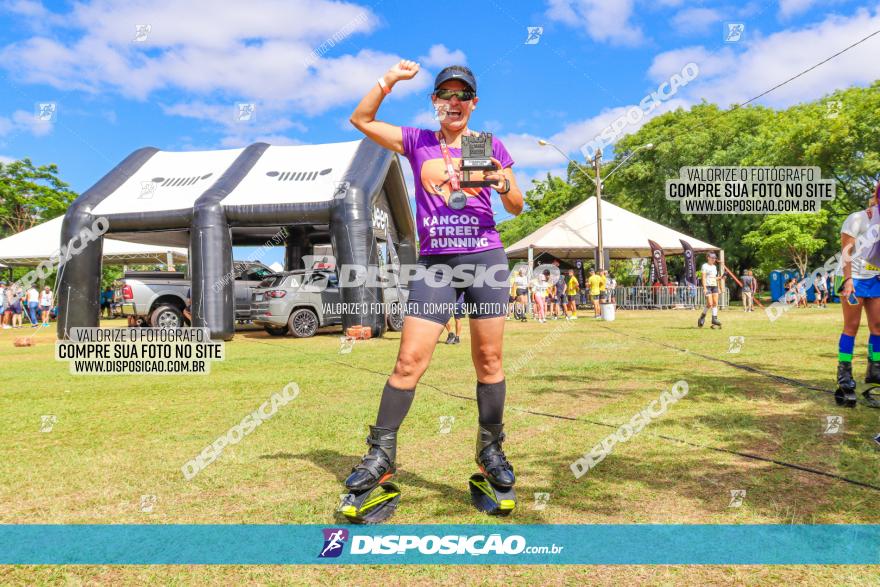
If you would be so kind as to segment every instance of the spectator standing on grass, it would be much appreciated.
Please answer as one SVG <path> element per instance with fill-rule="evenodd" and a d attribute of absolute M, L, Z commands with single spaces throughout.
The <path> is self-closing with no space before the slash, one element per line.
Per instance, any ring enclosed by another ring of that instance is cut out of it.
<path fill-rule="evenodd" d="M 12 311 L 12 288 L 14 284 L 11 284 L 5 287 L 3 299 L 4 311 L 2 318 L 2 325 L 3 329 L 7 329 L 11 328 L 11 323 L 13 314 Z"/>
<path fill-rule="evenodd" d="M 612 303 L 616 303 L 616 291 L 617 283 L 615 278 L 609 273 L 607 277 L 607 284 L 608 300 Z"/>
<path fill-rule="evenodd" d="M 464 294 L 464 290 L 459 295 L 455 303 L 452 318 L 446 323 L 445 328 L 447 330 L 448 334 L 445 344 L 459 344 L 462 330 L 462 320 L 466 312 Z M 452 325 L 453 320 L 454 322 L 454 332 Z"/>
<path fill-rule="evenodd" d="M 16 282 L 10 288 L 8 298 L 10 301 L 11 313 L 12 311 L 11 324 L 12 328 L 21 328 L 22 324 L 22 306 L 24 295 L 24 293 L 21 288 Z"/>
<path fill-rule="evenodd" d="M 185 307 L 183 311 L 183 315 L 187 322 L 192 326 L 192 300 L 191 298 L 192 294 L 192 290 L 190 286 L 186 293 L 186 303 Z"/>
<path fill-rule="evenodd" d="M 571 319 L 577 320 L 577 299 L 579 288 L 579 284 L 573 269 L 569 269 L 569 276 L 567 286 L 567 294 L 569 302 L 569 310 L 571 313 Z"/>
<path fill-rule="evenodd" d="M 806 287 L 805 283 L 799 282 L 796 285 L 798 297 L 798 305 L 807 308 L 808 306 Z"/>
<path fill-rule="evenodd" d="M 527 303 L 528 289 L 529 285 L 528 278 L 525 273 L 525 269 L 520 268 L 515 278 L 516 292 L 516 303 L 518 307 L 517 315 L 521 321 L 526 321 Z"/>
<path fill-rule="evenodd" d="M 755 280 L 750 270 L 745 270 L 741 278 L 742 284 L 742 300 L 744 312 L 749 312 L 753 311 L 753 299 L 755 291 Z"/>
<path fill-rule="evenodd" d="M 26 299 L 26 310 L 32 326 L 34 328 L 38 328 L 37 317 L 37 311 L 39 307 L 39 291 L 35 286 L 31 285 L 27 290 L 25 295 Z"/>
<path fill-rule="evenodd" d="M 6 281 L 0 281 L 0 325 L 4 329 L 8 328 L 7 322 L 8 320 L 6 312 L 7 307 L 6 288 Z"/>
<path fill-rule="evenodd" d="M 549 271 L 545 270 L 543 274 L 539 275 L 535 285 L 535 298 L 536 314 L 538 322 L 542 323 L 546 323 L 546 308 L 545 304 L 549 283 Z"/>
<path fill-rule="evenodd" d="M 533 320 L 537 320 L 537 293 L 538 285 L 540 278 L 540 274 L 534 274 L 532 278 L 529 283 L 529 299 L 531 303 L 531 314 Z"/>
<path fill-rule="evenodd" d="M 566 321 L 571 319 L 571 318 L 568 308 L 567 282 L 565 274 L 560 270 L 556 285 L 556 298 L 555 302 L 558 307 L 558 312 L 565 316 Z M 554 264 L 558 266 L 558 261 L 554 261 Z"/>
<path fill-rule="evenodd" d="M 508 314 L 506 318 L 508 320 L 510 320 L 511 316 L 514 312 L 516 301 L 516 278 L 515 274 L 511 274 L 509 281 L 509 291 Z"/>
<path fill-rule="evenodd" d="M 50 314 L 54 301 L 54 297 L 50 287 L 46 285 L 40 295 L 39 299 L 41 316 L 41 320 L 42 326 L 47 327 L 49 326 Z"/>
<path fill-rule="evenodd" d="M 107 318 L 112 318 L 112 309 L 113 293 L 112 288 L 108 286 L 101 294 L 101 299 L 100 297 L 101 305 L 101 316 L 105 308 L 107 311 Z"/>
<path fill-rule="evenodd" d="M 594 269 L 590 269 L 588 281 L 589 292 L 594 310 L 594 318 L 600 318 L 600 298 L 602 282 L 602 277 L 596 273 Z"/>
<path fill-rule="evenodd" d="M 786 281 L 784 285 L 786 292 L 784 295 L 785 303 L 791 305 L 797 306 L 797 295 L 794 287 L 795 279 L 791 279 Z"/>
<path fill-rule="evenodd" d="M 814 280 L 815 302 L 816 307 L 826 307 L 828 295 L 828 290 L 826 278 L 828 276 L 822 275 L 817 275 Z"/>

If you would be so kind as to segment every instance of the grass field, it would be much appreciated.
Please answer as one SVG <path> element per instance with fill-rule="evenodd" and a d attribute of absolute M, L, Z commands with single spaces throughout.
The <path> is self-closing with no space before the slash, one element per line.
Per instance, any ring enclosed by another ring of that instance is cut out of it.
<path fill-rule="evenodd" d="M 833 390 L 840 308 L 793 310 L 772 324 L 762 312 L 722 311 L 723 330 L 696 329 L 694 311 L 620 312 L 612 324 L 583 317 L 576 322 L 508 323 L 505 339 L 508 399 L 506 452 L 517 469 L 519 508 L 507 523 L 878 523 L 878 492 L 825 477 L 707 449 L 713 447 L 749 453 L 880 485 L 879 453 L 871 439 L 880 431 L 880 413 L 861 405 L 853 411 L 836 407 L 830 394 L 785 383 L 694 354 L 701 353 Z M 21 331 L 0 330 L 0 523 L 39 523 L 331 523 L 344 478 L 365 450 L 366 423 L 372 423 L 382 386 L 393 365 L 400 335 L 357 343 L 349 354 L 341 354 L 338 331 L 305 340 L 271 337 L 260 331 L 241 332 L 226 347 L 227 358 L 204 376 L 74 376 L 53 355 L 54 329 L 43 329 L 34 347 L 16 349 L 11 342 Z M 1 584 L 378 584 L 768 584 L 877 585 L 877 567 L 552 567 L 244 567 L 76 567 L 0 567 Z M 498 523 L 471 510 L 465 484 L 472 471 L 476 410 L 466 322 L 462 346 L 439 345 L 401 433 L 398 463 L 404 496 L 393 523 Z M 568 466 L 611 432 L 609 426 L 621 425 L 681 378 L 688 382 L 689 395 L 582 478 L 576 480 Z M 292 380 L 300 386 L 300 395 L 189 482 L 182 477 L 181 466 Z M 867 326 L 858 336 L 855 370 L 863 374 Z M 827 415 L 844 415 L 842 431 L 826 434 Z M 535 492 L 551 494 L 545 510 L 534 509 Z M 729 353 L 729 336 L 745 337 L 739 353 Z M 51 432 L 40 432 L 43 415 L 57 416 Z M 731 507 L 731 490 L 747 491 L 740 507 Z M 440 417 L 455 416 L 451 432 L 440 433 Z M 143 495 L 156 496 L 152 513 L 140 509 Z"/>

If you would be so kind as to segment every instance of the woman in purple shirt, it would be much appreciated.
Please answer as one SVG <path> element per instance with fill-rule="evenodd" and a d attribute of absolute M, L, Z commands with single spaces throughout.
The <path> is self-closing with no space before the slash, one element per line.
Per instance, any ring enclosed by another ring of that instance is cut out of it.
<path fill-rule="evenodd" d="M 431 97 L 440 128 L 435 130 L 396 126 L 376 119 L 376 114 L 384 98 L 398 82 L 413 79 L 419 71 L 419 64 L 404 59 L 379 78 L 351 115 L 351 123 L 373 141 L 407 158 L 413 171 L 420 252 L 419 264 L 426 269 L 425 275 L 410 282 L 406 316 L 395 368 L 382 393 L 377 419 L 367 440 L 370 450 L 344 483 L 354 495 L 363 494 L 391 478 L 395 471 L 396 435 L 411 405 L 417 383 L 427 369 L 440 334 L 453 311 L 458 295 L 463 292 L 468 307 L 473 361 L 477 377 L 476 392 L 479 415 L 476 460 L 483 474 L 495 485 L 507 490 L 515 484 L 513 469 L 503 453 L 503 411 L 506 391 L 502 362 L 503 333 L 507 311 L 509 271 L 506 255 L 495 227 L 492 208 L 493 191 L 497 192 L 505 209 L 516 216 L 523 210 L 523 198 L 511 168 L 514 162 L 499 139 L 492 137 L 493 170 L 475 173 L 491 186 L 461 187 L 461 137 L 475 134 L 468 128 L 469 119 L 478 102 L 476 81 L 470 68 L 450 65 L 438 74 Z M 438 270 L 446 266 L 465 278 L 451 281 Z"/>

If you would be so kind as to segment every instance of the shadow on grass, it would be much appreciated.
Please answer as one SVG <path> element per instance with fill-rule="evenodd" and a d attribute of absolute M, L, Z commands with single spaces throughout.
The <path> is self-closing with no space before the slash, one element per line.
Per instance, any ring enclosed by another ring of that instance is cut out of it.
<path fill-rule="evenodd" d="M 297 459 L 307 461 L 323 469 L 335 477 L 341 485 L 350 473 L 353 466 L 359 462 L 362 455 L 346 455 L 333 450 L 320 449 L 300 454 L 294 454 L 283 452 L 267 455 L 262 455 L 260 459 Z M 414 473 L 398 467 L 394 478 L 402 484 L 425 489 L 449 496 L 459 493 L 461 491 L 448 485 L 431 482 Z"/>

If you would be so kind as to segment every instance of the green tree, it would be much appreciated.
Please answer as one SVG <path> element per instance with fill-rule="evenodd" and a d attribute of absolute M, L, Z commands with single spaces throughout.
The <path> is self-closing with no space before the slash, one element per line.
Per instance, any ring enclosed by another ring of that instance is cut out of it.
<path fill-rule="evenodd" d="M 518 216 L 505 222 L 499 223 L 498 228 L 502 241 L 506 246 L 516 242 L 567 211 L 585 199 L 573 186 L 562 179 L 548 175 L 544 181 L 535 181 L 535 185 L 524 194 L 525 211 Z M 571 169 L 575 174 L 579 173 L 576 169 Z"/>
<path fill-rule="evenodd" d="M 802 276 L 808 274 L 810 257 L 826 245 L 826 241 L 818 235 L 827 222 L 828 212 L 824 210 L 815 214 L 794 214 L 766 215 L 758 228 L 744 235 L 742 241 L 747 245 L 754 248 L 761 262 L 762 270 L 766 272 L 777 267 L 778 261 L 783 258 L 796 266 Z"/>
<path fill-rule="evenodd" d="M 690 111 L 679 109 L 653 119 L 637 132 L 622 138 L 614 148 L 619 152 L 653 142 L 654 149 L 642 151 L 608 180 L 606 188 L 608 200 L 636 213 L 724 249 L 727 264 L 735 267 L 753 265 L 756 260 L 753 251 L 741 244 L 741 235 L 759 226 L 762 216 L 753 215 L 715 214 L 711 215 L 681 214 L 678 203 L 665 199 L 665 184 L 667 179 L 679 177 L 681 166 L 731 166 L 762 163 L 748 163 L 758 150 L 754 129 L 771 123 L 774 111 L 761 107 L 751 107 L 725 111 L 714 105 L 704 103 L 693 107 Z"/>
<path fill-rule="evenodd" d="M 828 258 L 839 248 L 839 227 L 847 215 L 864 207 L 880 175 L 880 134 L 876 130 L 880 121 L 880 80 L 867 88 L 854 87 L 839 91 L 818 100 L 779 110 L 758 106 L 723 108 L 708 102 L 666 113 L 651 120 L 635 133 L 623 137 L 614 147 L 615 159 L 602 166 L 606 175 L 627 150 L 653 142 L 654 149 L 641 151 L 605 181 L 604 198 L 628 210 L 725 249 L 727 265 L 741 268 L 754 266 L 760 261 L 766 270 L 793 263 L 791 256 L 779 249 L 780 255 L 772 260 L 743 239 L 743 235 L 759 230 L 765 219 L 764 215 L 736 214 L 681 214 L 678 204 L 665 199 L 665 181 L 678 176 L 682 166 L 819 166 L 822 177 L 835 179 L 837 188 L 835 200 L 822 204 L 824 222 L 816 229 L 815 238 L 823 242 L 819 250 L 809 252 Z M 567 181 L 549 177 L 533 186 L 526 195 L 526 213 L 499 225 L 504 245 L 511 244 L 593 195 L 595 187 L 582 173 L 569 166 Z"/>
<path fill-rule="evenodd" d="M 9 163 L 0 163 L 0 236 L 7 236 L 27 229 L 37 224 L 54 218 L 64 213 L 77 194 L 68 189 L 68 185 L 58 177 L 58 167 L 54 164 L 35 166 L 29 158 Z"/>

